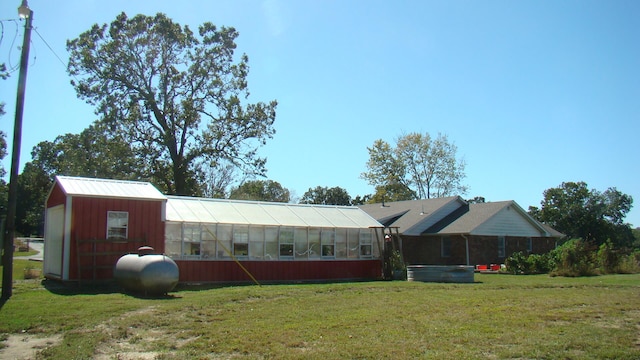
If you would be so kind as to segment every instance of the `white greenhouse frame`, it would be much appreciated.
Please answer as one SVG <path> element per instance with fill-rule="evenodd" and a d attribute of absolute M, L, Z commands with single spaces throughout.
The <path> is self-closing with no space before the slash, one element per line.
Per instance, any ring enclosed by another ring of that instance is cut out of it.
<path fill-rule="evenodd" d="M 380 258 L 380 250 L 375 236 L 381 225 L 357 207 L 289 204 L 180 197 L 170 196 L 167 202 L 165 241 L 165 253 L 175 260 L 246 260 L 267 261 L 271 260 L 290 261 L 351 260 Z"/>

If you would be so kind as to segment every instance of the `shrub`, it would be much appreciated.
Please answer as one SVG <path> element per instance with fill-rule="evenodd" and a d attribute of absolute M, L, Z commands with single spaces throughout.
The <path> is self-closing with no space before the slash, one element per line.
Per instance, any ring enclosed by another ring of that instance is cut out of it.
<path fill-rule="evenodd" d="M 636 251 L 620 258 L 619 265 L 616 272 L 624 274 L 629 274 L 640 273 L 640 251 Z"/>
<path fill-rule="evenodd" d="M 534 274 L 539 274 L 548 273 L 553 269 L 550 253 L 544 254 L 530 254 L 528 257 L 529 267 Z"/>
<path fill-rule="evenodd" d="M 589 244 L 580 239 L 572 239 L 561 246 L 553 250 L 553 255 L 556 259 L 555 270 L 550 274 L 556 276 L 566 276 L 570 277 L 583 276 L 589 276 L 596 275 L 597 273 L 595 257 L 595 253 Z"/>
<path fill-rule="evenodd" d="M 606 243 L 601 244 L 596 255 L 599 268 L 602 273 L 609 274 L 618 273 L 623 257 L 618 249 L 615 248 L 610 239 L 605 242 Z"/>
<path fill-rule="evenodd" d="M 522 252 L 516 252 L 506 259 L 505 264 L 507 271 L 512 274 L 537 274 L 548 273 L 552 268 L 550 254 L 531 254 L 527 255 Z"/>
<path fill-rule="evenodd" d="M 595 252 L 595 247 L 579 239 L 573 239 L 545 254 L 533 254 L 527 255 L 522 252 L 513 253 L 505 262 L 507 272 L 513 274 L 538 274 L 549 273 L 553 276 L 566 276 L 571 277 L 596 275 L 600 273 L 612 274 L 617 273 L 640 273 L 640 250 L 625 256 L 611 241 L 604 242 Z"/>
<path fill-rule="evenodd" d="M 523 274 L 527 273 L 528 269 L 528 265 L 526 260 L 526 256 L 521 252 L 515 252 L 505 260 L 505 264 L 507 272 L 515 275 L 519 274 Z"/>

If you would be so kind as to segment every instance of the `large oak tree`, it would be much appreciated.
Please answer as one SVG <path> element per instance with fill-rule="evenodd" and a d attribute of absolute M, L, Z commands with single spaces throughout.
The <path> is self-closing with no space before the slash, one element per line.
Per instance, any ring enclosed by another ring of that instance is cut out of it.
<path fill-rule="evenodd" d="M 201 176 L 202 168 L 215 167 L 230 162 L 252 175 L 264 175 L 266 159 L 257 156 L 257 149 L 274 135 L 276 101 L 244 104 L 250 94 L 247 87 L 248 57 L 244 54 L 235 58 L 237 31 L 231 27 L 218 28 L 210 22 L 202 24 L 195 35 L 188 26 L 179 25 L 161 13 L 154 16 L 137 15 L 131 19 L 123 12 L 109 25 L 95 25 L 77 38 L 67 42 L 70 58 L 68 69 L 78 96 L 96 107 L 96 114 L 115 131 L 124 134 L 136 153 L 144 162 L 155 183 L 168 193 L 197 195 L 197 178 Z"/>
<path fill-rule="evenodd" d="M 362 173 L 361 177 L 377 188 L 377 197 L 383 196 L 379 192 L 388 189 L 394 189 L 392 199 L 399 196 L 405 200 L 412 191 L 412 199 L 421 199 L 457 195 L 466 193 L 467 187 L 461 183 L 466 176 L 464 171 L 465 165 L 464 160 L 457 158 L 457 147 L 449 141 L 446 135 L 439 134 L 436 138 L 432 138 L 428 133 L 410 133 L 397 137 L 395 147 L 381 139 L 375 141 L 372 147 L 368 148 L 369 154 L 369 160 L 366 165 L 368 170 Z"/>

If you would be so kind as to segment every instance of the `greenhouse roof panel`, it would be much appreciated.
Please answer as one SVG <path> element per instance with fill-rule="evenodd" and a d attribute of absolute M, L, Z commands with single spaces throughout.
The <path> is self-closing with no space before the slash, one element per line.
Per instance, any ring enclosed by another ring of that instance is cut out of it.
<path fill-rule="evenodd" d="M 280 203 L 214 199 L 210 199 L 168 196 L 167 207 L 167 221 L 185 222 L 260 225 L 310 227 L 368 228 L 382 226 L 375 220 L 358 207 L 311 205 L 307 205 Z"/>

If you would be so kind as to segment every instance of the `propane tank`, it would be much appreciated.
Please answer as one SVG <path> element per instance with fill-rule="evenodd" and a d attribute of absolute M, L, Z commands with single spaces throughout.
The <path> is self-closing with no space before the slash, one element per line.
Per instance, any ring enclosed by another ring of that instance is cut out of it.
<path fill-rule="evenodd" d="M 170 258 L 163 254 L 153 254 L 154 249 L 148 246 L 139 247 L 137 254 L 127 254 L 123 256 L 117 261 L 114 271 L 114 277 L 119 284 L 126 290 L 133 292 L 155 295 L 165 294 L 173 290 L 179 280 L 179 270 L 177 264 Z"/>

